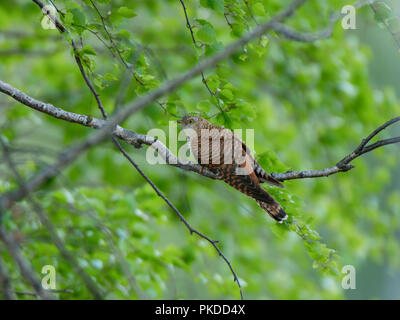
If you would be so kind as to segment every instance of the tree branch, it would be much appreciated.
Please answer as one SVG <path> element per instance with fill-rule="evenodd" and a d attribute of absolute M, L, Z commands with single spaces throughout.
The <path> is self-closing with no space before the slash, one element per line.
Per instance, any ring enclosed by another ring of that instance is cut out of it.
<path fill-rule="evenodd" d="M 175 90 L 189 80 L 202 71 L 214 65 L 225 58 L 231 55 L 239 48 L 243 45 L 271 29 L 271 24 L 275 22 L 279 22 L 292 15 L 306 0 L 296 0 L 284 10 L 275 16 L 267 23 L 261 25 L 251 32 L 244 36 L 225 48 L 225 49 L 191 69 L 182 75 L 172 80 L 165 82 L 157 89 L 150 91 L 147 95 L 137 98 L 131 106 L 120 110 L 103 126 L 101 130 L 87 141 L 85 146 L 82 145 L 78 148 L 86 150 L 89 146 L 87 144 L 93 145 L 102 141 L 103 141 L 106 136 L 113 134 L 117 125 L 128 118 L 132 114 L 142 109 L 160 97 Z M 65 29 L 56 18 L 55 23 L 60 32 L 65 32 Z M 43 8 L 43 4 L 37 0 L 32 0 L 42 8 Z M 92 118 L 88 116 L 84 116 L 88 124 Z M 74 122 L 78 122 L 76 118 Z M 81 151 L 79 151 L 77 155 L 79 155 Z M 176 165 L 181 167 L 181 164 Z"/>
<path fill-rule="evenodd" d="M 202 71 L 214 65 L 225 58 L 231 55 L 239 48 L 243 45 L 271 29 L 272 23 L 279 22 L 294 14 L 294 12 L 307 0 L 296 0 L 284 10 L 276 15 L 267 23 L 260 25 L 254 30 L 228 46 L 222 51 L 216 54 L 185 73 L 181 76 L 166 82 L 157 89 L 150 91 L 147 95 L 137 98 L 131 106 L 120 110 L 106 123 L 102 123 L 101 130 L 84 143 L 68 150 L 67 156 L 63 157 L 53 166 L 48 168 L 34 180 L 27 183 L 27 187 L 35 188 L 42 183 L 51 177 L 55 176 L 56 172 L 70 163 L 78 157 L 83 151 L 96 144 L 104 140 L 106 136 L 113 134 L 120 135 L 129 134 L 129 136 L 125 136 L 126 141 L 137 146 L 141 144 L 148 144 L 157 149 L 167 162 L 178 167 L 193 171 L 200 172 L 200 166 L 191 164 L 183 164 L 178 161 L 170 161 L 176 159 L 163 144 L 153 138 L 149 140 L 147 136 L 143 136 L 133 133 L 133 137 L 126 131 L 119 132 L 119 123 L 125 120 L 132 114 L 142 109 L 160 97 L 175 90 L 189 80 Z M 61 118 L 65 117 L 65 120 L 93 127 L 100 124 L 100 120 L 94 121 L 92 117 L 69 113 L 53 106 L 36 100 L 25 95 L 21 92 L 5 83 L 0 82 L 1 91 L 9 95 L 22 103 L 34 108 L 47 113 L 54 111 Z M 14 199 L 14 201 L 23 197 L 23 192 L 19 191 L 17 196 L 3 198 L 3 207 L 11 204 L 7 200 Z M 54 18 L 57 27 L 61 33 L 67 32 L 58 20 Z M 44 5 L 38 0 L 32 0 L 42 9 Z M 204 173 L 210 177 L 217 178 L 205 169 Z M 139 138 L 144 138 L 141 142 Z M 68 117 L 72 115 L 72 119 Z"/>
<path fill-rule="evenodd" d="M 314 42 L 317 40 L 329 38 L 332 35 L 333 31 L 333 24 L 332 22 L 329 26 L 322 30 L 317 32 L 309 33 L 302 33 L 283 24 L 279 23 L 275 23 L 272 25 L 272 29 L 277 32 L 283 35 L 286 39 L 302 42 Z"/>
<path fill-rule="evenodd" d="M 135 100 L 131 106 L 118 112 L 108 122 L 106 112 L 97 93 L 86 74 L 79 56 L 77 48 L 73 40 L 71 42 L 78 66 L 87 85 L 93 94 L 105 120 L 101 120 L 93 117 L 69 112 L 64 110 L 34 99 L 0 80 L 0 91 L 29 107 L 57 118 L 101 130 L 83 143 L 69 149 L 59 157 L 58 162 L 37 175 L 30 181 L 22 183 L 18 191 L 4 195 L 0 199 L 0 210 L 8 207 L 15 201 L 27 195 L 46 181 L 57 174 L 59 170 L 72 162 L 84 151 L 103 140 L 112 134 L 138 148 L 143 144 L 151 146 L 171 165 L 187 170 L 193 171 L 210 178 L 219 179 L 216 175 L 206 169 L 200 172 L 200 166 L 193 163 L 185 163 L 174 156 L 164 144 L 152 137 L 139 134 L 121 127 L 117 124 L 126 119 L 133 113 L 145 107 L 158 98 L 175 90 L 181 85 L 200 72 L 204 83 L 211 94 L 215 96 L 208 86 L 204 76 L 204 70 L 215 65 L 220 61 L 229 56 L 243 45 L 269 30 L 274 30 L 293 40 L 304 41 L 313 41 L 330 36 L 333 28 L 329 27 L 320 32 L 311 34 L 300 33 L 280 23 L 284 19 L 293 14 L 298 7 L 303 4 L 306 0 L 297 0 L 285 10 L 273 18 L 267 23 L 259 25 L 251 32 L 238 40 L 223 50 L 177 78 L 162 85 L 148 94 Z M 292 179 L 320 177 L 350 170 L 355 167 L 349 164 L 355 159 L 363 154 L 383 146 L 400 142 L 400 137 L 385 139 L 369 145 L 370 140 L 387 127 L 400 120 L 400 116 L 387 122 L 372 132 L 353 152 L 342 159 L 334 166 L 320 170 L 301 171 L 272 174 L 275 178 L 282 181 Z M 241 298 L 243 297 L 239 280 L 228 259 L 222 253 L 214 241 L 190 226 L 181 213 L 155 185 L 127 153 L 113 136 L 112 139 L 122 153 L 156 192 L 174 211 L 185 225 L 191 234 L 195 233 L 212 244 L 219 254 L 226 262 L 239 286 Z M 180 0 L 184 11 L 188 27 L 195 45 L 196 43 L 184 3 Z M 54 19 L 56 25 L 61 33 L 67 32 L 60 22 Z M 101 19 L 104 27 L 112 43 L 112 37 L 109 35 L 102 16 L 93 3 Z M 4 230 L 0 228 L 0 237 L 5 241 Z M 32 0 L 42 8 L 43 4 L 37 0 Z M 42 213 L 42 219 L 46 214 Z M 43 219 L 46 226 L 50 228 Z"/>
<path fill-rule="evenodd" d="M 400 49 L 400 36 L 399 32 L 395 32 L 389 24 L 385 21 L 381 22 L 383 23 L 385 27 L 389 32 L 394 40 L 398 48 Z M 375 1 L 374 1 L 369 4 L 370 6 L 375 15 L 377 12 L 377 10 L 374 4 Z"/>
<path fill-rule="evenodd" d="M 98 15 L 100 17 L 103 28 L 107 35 L 114 50 L 116 51 L 120 61 L 131 74 L 137 82 L 141 85 L 143 85 L 143 82 L 138 78 L 136 73 L 132 70 L 132 68 L 125 60 L 121 54 L 120 50 L 119 49 L 113 40 L 112 36 L 109 31 L 106 25 L 105 19 L 95 4 L 94 1 L 90 0 L 90 2 Z"/>
<path fill-rule="evenodd" d="M 183 0 L 179 0 L 183 9 L 186 21 L 186 26 L 189 30 L 191 35 L 192 41 L 195 47 L 197 47 L 197 42 L 195 38 L 192 26 L 189 19 L 186 7 Z M 220 104 L 215 92 L 212 91 L 208 84 L 203 71 L 201 71 L 201 73 L 202 81 L 209 93 L 215 100 L 216 104 L 220 110 L 221 112 L 225 112 Z"/>
<path fill-rule="evenodd" d="M 349 163 L 363 154 L 383 146 L 399 142 L 400 137 L 385 139 L 369 145 L 367 145 L 373 137 L 389 126 L 399 121 L 400 116 L 390 120 L 375 130 L 351 153 L 338 162 L 337 164 L 331 167 L 319 170 L 294 171 L 290 171 L 283 173 L 271 173 L 275 178 L 281 181 L 306 178 L 311 178 L 324 177 L 341 172 L 346 172 L 354 167 Z M 140 134 L 130 130 L 125 129 L 120 126 L 116 126 L 114 132 L 115 136 L 124 141 L 132 145 L 136 148 L 140 148 L 142 144 L 148 145 L 158 152 L 161 157 L 170 165 L 188 171 L 192 171 L 212 179 L 218 179 L 218 176 L 205 168 L 201 173 L 199 165 L 192 162 L 179 159 L 160 141 L 150 136 Z M 97 129 L 104 128 L 107 123 L 106 121 L 80 114 L 72 113 L 35 99 L 27 95 L 6 83 L 0 80 L 0 91 L 10 96 L 16 100 L 29 107 L 52 116 L 56 118 Z M 42 179 L 36 178 L 35 180 L 39 181 Z"/>
<path fill-rule="evenodd" d="M 32 286 L 37 295 L 44 299 L 49 300 L 54 298 L 46 292 L 42 287 L 40 282 L 35 275 L 31 267 L 26 260 L 22 255 L 15 239 L 6 231 L 4 227 L 0 223 L 0 240 L 2 240 L 14 260 L 17 264 L 20 270 L 21 274 Z"/>
<path fill-rule="evenodd" d="M 324 39 L 329 37 L 332 35 L 335 23 L 339 20 L 344 17 L 345 14 L 338 12 L 339 13 L 331 14 L 328 26 L 320 31 L 307 33 L 301 32 L 294 29 L 281 23 L 277 22 L 272 23 L 271 29 L 281 34 L 288 39 L 291 40 L 303 42 L 313 42 L 320 39 Z M 360 0 L 355 3 L 354 7 L 358 9 L 362 8 L 363 6 L 370 5 L 374 10 L 373 3 L 374 3 L 380 0 Z M 387 26 L 392 35 L 395 36 L 388 26 Z"/>
<path fill-rule="evenodd" d="M 4 261 L 0 255 L 0 284 L 1 290 L 3 294 L 3 298 L 9 300 L 15 300 L 15 296 L 13 291 L 11 289 L 10 284 L 10 280 L 4 267 L 2 266 L 5 266 Z"/>
<path fill-rule="evenodd" d="M 0 144 L 3 151 L 4 157 L 7 164 L 11 171 L 15 177 L 18 184 L 21 190 L 24 190 L 28 200 L 32 205 L 40 221 L 46 228 L 53 242 L 61 254 L 64 259 L 69 262 L 75 271 L 82 279 L 86 286 L 96 299 L 103 299 L 104 295 L 90 276 L 78 263 L 75 258 L 66 247 L 65 245 L 58 235 L 55 226 L 51 222 L 48 217 L 44 212 L 42 208 L 36 201 L 33 197 L 30 196 L 30 192 L 26 190 L 26 186 L 25 182 L 23 178 L 18 171 L 8 151 L 8 147 L 0 136 Z"/>
<path fill-rule="evenodd" d="M 225 256 L 216 244 L 219 241 L 210 239 L 210 238 L 191 226 L 180 212 L 172 203 L 157 187 L 152 181 L 141 169 L 131 157 L 127 153 L 121 146 L 117 140 L 113 140 L 121 152 L 136 169 L 140 174 L 150 185 L 154 190 L 168 205 L 177 215 L 192 235 L 194 233 L 207 241 L 215 248 L 218 253 L 224 260 L 228 266 L 234 278 L 234 281 L 237 282 L 240 293 L 241 299 L 244 299 L 239 279 L 236 274 L 229 260 Z"/>
<path fill-rule="evenodd" d="M 248 34 L 242 37 L 218 53 L 217 53 L 210 58 L 205 60 L 182 75 L 172 80 L 165 82 L 157 89 L 150 91 L 147 95 L 137 98 L 132 105 L 126 108 L 122 109 L 111 118 L 108 129 L 112 128 L 129 117 L 132 114 L 142 109 L 160 97 L 164 95 L 172 92 L 202 71 L 215 65 L 219 62 L 228 57 L 238 50 L 239 48 L 253 39 L 263 34 L 267 31 L 271 29 L 273 23 L 279 22 L 294 14 L 294 12 L 307 0 L 296 0 L 284 10 L 275 16 L 267 23 L 260 25 Z"/>
<path fill-rule="evenodd" d="M 79 114 L 67 111 L 44 102 L 35 99 L 6 83 L 0 80 L 0 91 L 11 97 L 21 103 L 31 108 L 49 115 L 56 118 L 96 129 L 104 128 L 107 124 L 106 121 L 86 115 Z M 160 156 L 165 160 L 167 164 L 186 170 L 200 173 L 200 165 L 196 164 L 192 162 L 178 159 L 162 142 L 150 136 L 144 135 L 125 129 L 118 125 L 114 129 L 113 134 L 119 138 L 132 145 L 136 148 L 140 148 L 142 144 L 150 146 L 159 153 Z M 205 168 L 201 174 L 212 179 L 219 179 L 216 175 Z M 70 155 L 71 151 L 70 150 L 65 152 Z"/>
<path fill-rule="evenodd" d="M 101 142 L 108 137 L 108 131 L 103 130 L 92 136 L 82 143 L 77 145 L 72 146 L 59 154 L 57 158 L 57 162 L 53 165 L 47 167 L 30 180 L 25 183 L 24 187 L 0 196 L 0 216 L 4 210 L 12 206 L 13 203 L 23 198 L 40 186 L 54 177 L 64 168 L 77 159 L 80 155 L 91 147 Z M 85 115 L 84 118 L 88 118 Z M 2 83 L 0 83 L 1 88 Z"/>
<path fill-rule="evenodd" d="M 123 154 L 132 164 L 153 188 L 159 196 L 161 196 L 173 210 L 177 213 L 180 218 L 184 223 L 191 233 L 195 233 L 199 235 L 203 238 L 209 241 L 223 258 L 228 265 L 234 277 L 234 279 L 238 284 L 240 292 L 241 297 L 243 300 L 243 295 L 241 289 L 240 282 L 229 261 L 222 253 L 216 244 L 215 245 L 216 241 L 214 241 L 198 231 L 192 228 L 183 217 L 180 213 L 173 205 L 159 190 L 154 184 L 144 173 L 130 157 L 121 146 L 117 140 L 113 136 L 112 140 Z M 84 70 L 74 42 L 71 39 L 71 43 L 74 50 L 75 55 L 75 59 L 84 78 L 89 88 L 92 92 L 96 99 L 99 109 L 100 109 L 104 119 L 107 120 L 108 116 L 104 109 L 99 97 L 99 96 L 94 88 L 91 84 Z M 56 24 L 61 33 L 67 30 L 58 22 Z M 99 11 L 96 9 L 102 20 L 104 27 L 105 27 L 103 18 Z M 202 76 L 205 83 L 208 89 L 208 87 L 206 83 L 203 72 L 201 71 Z M 110 40 L 112 41 L 111 35 Z M 36 3 L 39 1 L 35 1 Z"/>
<path fill-rule="evenodd" d="M 369 142 L 380 132 L 396 122 L 400 121 L 400 116 L 392 119 L 386 122 L 373 131 L 370 135 L 363 139 L 359 146 L 352 152 L 346 156 L 333 166 L 328 168 L 319 170 L 297 171 L 290 171 L 283 173 L 273 173 L 272 176 L 276 179 L 281 181 L 288 180 L 306 178 L 326 177 L 339 172 L 345 172 L 350 170 L 354 168 L 351 162 L 362 155 L 371 151 L 375 149 L 383 146 L 400 142 L 400 137 L 398 137 L 381 140 L 375 143 L 368 145 Z"/>

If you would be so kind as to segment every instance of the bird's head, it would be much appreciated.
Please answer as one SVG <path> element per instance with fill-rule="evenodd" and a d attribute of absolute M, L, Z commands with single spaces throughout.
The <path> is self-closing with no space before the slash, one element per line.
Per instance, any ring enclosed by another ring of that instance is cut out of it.
<path fill-rule="evenodd" d="M 203 118 L 199 116 L 193 115 L 185 115 L 182 119 L 177 121 L 180 125 L 181 124 L 183 129 L 187 129 L 189 128 L 195 130 L 205 129 L 207 128 L 209 124 L 208 121 Z"/>

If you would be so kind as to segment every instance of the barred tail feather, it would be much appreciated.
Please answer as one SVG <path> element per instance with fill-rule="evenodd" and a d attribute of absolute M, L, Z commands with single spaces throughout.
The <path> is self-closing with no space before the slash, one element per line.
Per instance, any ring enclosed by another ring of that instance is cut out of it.
<path fill-rule="evenodd" d="M 273 202 L 269 203 L 257 200 L 256 200 L 259 205 L 263 209 L 273 218 L 277 221 L 281 223 L 282 223 L 282 221 L 286 220 L 288 216 L 278 202 Z"/>

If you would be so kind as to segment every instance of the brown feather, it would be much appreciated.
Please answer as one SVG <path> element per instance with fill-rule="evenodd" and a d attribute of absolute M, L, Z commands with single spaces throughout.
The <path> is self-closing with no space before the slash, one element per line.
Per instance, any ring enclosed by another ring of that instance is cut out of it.
<path fill-rule="evenodd" d="M 260 183 L 265 182 L 277 187 L 284 188 L 282 184 L 265 171 L 252 156 L 249 148 L 232 132 L 222 127 L 213 126 L 203 118 L 197 117 L 199 124 L 195 129 L 197 136 L 190 143 L 190 147 L 193 154 L 200 164 L 218 174 L 219 178 L 239 191 L 256 200 L 260 207 L 276 220 L 280 222 L 288 217 L 280 205 L 267 191 L 263 189 Z M 201 131 L 205 129 L 209 131 Z"/>

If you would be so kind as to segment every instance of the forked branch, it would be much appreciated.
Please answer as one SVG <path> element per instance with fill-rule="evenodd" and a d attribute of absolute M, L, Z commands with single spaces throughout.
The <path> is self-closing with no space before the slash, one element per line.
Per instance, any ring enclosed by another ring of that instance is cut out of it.
<path fill-rule="evenodd" d="M 371 144 L 368 143 L 378 134 L 382 131 L 400 120 L 400 116 L 392 119 L 386 122 L 375 130 L 363 140 L 357 148 L 334 165 L 334 166 L 327 168 L 319 170 L 295 171 L 290 171 L 283 173 L 272 173 L 273 177 L 280 181 L 298 179 L 305 178 L 309 178 L 326 177 L 339 172 L 345 172 L 350 170 L 354 168 L 351 162 L 362 155 L 371 151 L 377 148 L 382 147 L 386 145 L 398 143 L 400 142 L 400 136 L 398 137 L 383 139 Z"/>

